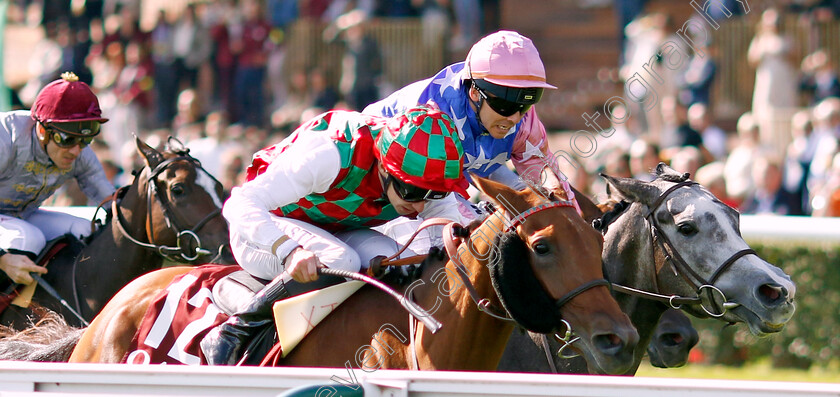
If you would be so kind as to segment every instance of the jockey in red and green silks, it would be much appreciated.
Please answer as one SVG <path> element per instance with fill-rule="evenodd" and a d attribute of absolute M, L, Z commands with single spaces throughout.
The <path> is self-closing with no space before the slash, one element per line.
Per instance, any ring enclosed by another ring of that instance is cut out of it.
<path fill-rule="evenodd" d="M 223 210 L 225 218 L 230 222 L 232 249 L 239 264 L 253 275 L 271 280 L 288 266 L 296 251 L 310 251 L 321 265 L 355 271 L 366 266 L 372 257 L 396 253 L 397 244 L 389 238 L 369 228 L 402 216 L 440 217 L 460 221 L 453 196 L 447 193 L 454 191 L 465 194 L 466 181 L 463 175 L 463 151 L 451 119 L 439 111 L 419 106 L 392 118 L 364 115 L 356 112 L 338 111 L 327 112 L 304 124 L 282 142 L 256 153 L 247 173 L 247 182 L 234 189 Z"/>
<path fill-rule="evenodd" d="M 441 217 L 460 222 L 454 191 L 464 195 L 467 184 L 463 174 L 463 150 L 452 120 L 437 109 L 422 106 L 411 108 L 390 118 L 345 111 L 332 111 L 318 116 L 300 127 L 289 137 L 278 144 L 257 153 L 247 172 L 247 182 L 232 190 L 230 199 L 223 205 L 223 214 L 230 224 L 231 247 L 238 264 L 253 276 L 271 281 L 246 304 L 202 339 L 200 347 L 208 364 L 234 364 L 238 362 L 244 342 L 258 329 L 271 323 L 271 308 L 274 301 L 290 296 L 285 290 L 290 282 L 307 283 L 317 280 L 317 267 L 356 271 L 367 266 L 372 258 L 381 255 L 391 256 L 399 250 L 395 240 L 369 228 L 401 216 Z"/>

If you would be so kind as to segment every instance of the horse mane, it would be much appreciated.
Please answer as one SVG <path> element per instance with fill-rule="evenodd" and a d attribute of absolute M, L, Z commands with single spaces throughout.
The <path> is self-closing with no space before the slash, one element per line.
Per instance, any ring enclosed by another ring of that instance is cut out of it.
<path fill-rule="evenodd" d="M 0 360 L 17 360 L 41 362 L 67 362 L 73 350 L 80 339 L 84 329 L 72 327 L 59 314 L 41 306 L 33 307 L 37 320 L 32 325 L 22 331 L 18 331 L 8 326 L 0 325 Z"/>

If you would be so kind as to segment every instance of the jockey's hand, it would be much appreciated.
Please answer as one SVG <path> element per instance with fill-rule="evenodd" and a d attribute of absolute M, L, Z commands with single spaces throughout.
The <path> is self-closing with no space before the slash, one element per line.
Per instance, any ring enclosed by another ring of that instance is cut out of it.
<path fill-rule="evenodd" d="M 317 267 L 325 267 L 315 255 L 315 254 L 301 247 L 294 249 L 286 258 L 286 262 L 285 271 L 291 275 L 294 280 L 302 283 L 306 283 L 314 281 L 318 279 Z"/>
<path fill-rule="evenodd" d="M 43 274 L 47 272 L 46 268 L 35 264 L 30 258 L 25 255 L 6 253 L 0 257 L 0 268 L 15 284 L 31 284 L 34 280 L 29 273 L 32 272 Z"/>

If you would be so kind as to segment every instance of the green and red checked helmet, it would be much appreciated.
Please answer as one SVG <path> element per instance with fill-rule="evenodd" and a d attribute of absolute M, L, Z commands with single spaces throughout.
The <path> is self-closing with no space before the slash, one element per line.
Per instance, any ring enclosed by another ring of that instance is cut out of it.
<path fill-rule="evenodd" d="M 437 109 L 427 106 L 417 106 L 393 117 L 377 137 L 375 155 L 389 173 L 401 181 L 421 188 L 439 191 L 457 192 L 467 198 L 466 188 L 468 184 L 463 174 L 463 149 L 454 123 L 449 116 Z"/>

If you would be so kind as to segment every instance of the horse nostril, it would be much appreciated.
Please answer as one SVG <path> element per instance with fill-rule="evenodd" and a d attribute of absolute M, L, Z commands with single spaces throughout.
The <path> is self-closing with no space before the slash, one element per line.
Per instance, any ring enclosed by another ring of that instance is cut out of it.
<path fill-rule="evenodd" d="M 616 354 L 622 350 L 624 346 L 624 342 L 621 337 L 614 333 L 605 334 L 595 335 L 593 338 L 593 345 L 599 350 L 605 354 L 612 355 Z"/>
<path fill-rule="evenodd" d="M 662 345 L 667 346 L 676 346 L 684 342 L 685 339 L 681 333 L 676 332 L 672 333 L 665 333 L 660 336 L 660 340 Z"/>
<path fill-rule="evenodd" d="M 768 304 L 773 304 L 777 303 L 788 295 L 787 290 L 781 286 L 776 284 L 763 284 L 758 288 L 759 296 Z"/>

